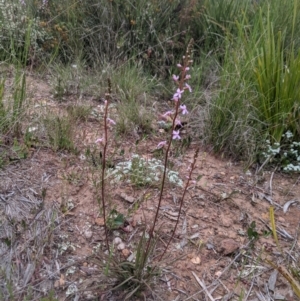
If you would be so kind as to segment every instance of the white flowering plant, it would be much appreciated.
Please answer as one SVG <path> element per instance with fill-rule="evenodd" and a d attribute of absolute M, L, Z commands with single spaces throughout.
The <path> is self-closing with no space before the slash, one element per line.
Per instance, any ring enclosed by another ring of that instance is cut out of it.
<path fill-rule="evenodd" d="M 31 55 L 39 55 L 43 50 L 43 46 L 47 40 L 51 40 L 52 36 L 48 32 L 45 27 L 41 26 L 41 19 L 37 16 L 31 16 L 27 8 L 30 5 L 24 0 L 14 0 L 8 1 L 4 0 L 0 0 L 0 57 L 2 60 L 19 58 L 20 54 L 24 52 L 24 47 L 26 47 L 26 37 L 29 29 L 30 41 L 30 48 L 29 50 Z M 40 5 L 43 5 L 43 0 Z"/>
<path fill-rule="evenodd" d="M 164 168 L 163 161 L 153 158 L 146 159 L 142 157 L 137 154 L 133 154 L 130 160 L 118 163 L 109 173 L 109 175 L 112 179 L 111 181 L 116 183 L 122 181 L 128 182 L 136 186 L 145 186 L 149 185 L 151 186 L 155 185 L 155 186 L 159 185 Z M 170 184 L 182 187 L 183 183 L 179 176 L 179 173 L 175 171 L 167 169 L 167 179 Z"/>
<path fill-rule="evenodd" d="M 264 149 L 261 154 L 265 161 L 266 162 L 279 165 L 280 169 L 286 172 L 300 172 L 300 141 L 294 141 L 294 134 L 288 130 L 283 135 L 280 143 L 276 142 L 271 144 L 270 140 L 266 140 L 266 144 Z"/>

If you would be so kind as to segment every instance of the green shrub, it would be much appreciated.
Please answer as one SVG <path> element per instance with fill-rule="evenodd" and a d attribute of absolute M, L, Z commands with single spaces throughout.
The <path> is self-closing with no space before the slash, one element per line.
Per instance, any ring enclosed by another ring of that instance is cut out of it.
<path fill-rule="evenodd" d="M 41 26 L 40 16 L 33 17 L 28 13 L 27 4 L 23 4 L 18 0 L 4 1 L 6 0 L 0 0 L 0 37 L 1 41 L 0 46 L 0 60 L 2 61 L 7 60 L 15 62 L 16 59 L 20 60 L 20 55 L 26 51 L 30 51 L 30 57 L 42 56 L 44 43 L 52 38 L 47 31 L 45 27 Z M 29 37 L 26 37 L 29 27 L 30 29 Z M 30 49 L 28 49 L 28 41 L 25 40 L 29 39 Z"/>

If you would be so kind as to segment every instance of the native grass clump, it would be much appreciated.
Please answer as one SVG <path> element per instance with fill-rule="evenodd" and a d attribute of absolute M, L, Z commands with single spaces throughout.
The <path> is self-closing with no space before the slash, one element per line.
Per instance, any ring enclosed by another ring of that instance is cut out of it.
<path fill-rule="evenodd" d="M 270 5 L 266 2 L 257 7 L 257 13 L 251 21 L 246 18 L 240 22 L 236 22 L 237 37 L 228 36 L 226 40 L 225 57 L 220 69 L 219 87 L 209 105 L 207 122 L 208 140 L 212 143 L 215 150 L 237 158 L 247 159 L 250 165 L 257 160 L 258 155 L 264 147 L 267 140 L 275 148 L 281 144 L 286 144 L 285 133 L 291 132 L 293 136 L 293 142 L 298 142 L 300 138 L 299 131 L 299 102 L 297 97 L 299 84 L 299 47 L 295 41 L 294 36 L 300 20 L 298 1 L 291 1 L 288 5 L 290 16 L 283 25 L 281 15 L 275 15 L 279 7 Z"/>

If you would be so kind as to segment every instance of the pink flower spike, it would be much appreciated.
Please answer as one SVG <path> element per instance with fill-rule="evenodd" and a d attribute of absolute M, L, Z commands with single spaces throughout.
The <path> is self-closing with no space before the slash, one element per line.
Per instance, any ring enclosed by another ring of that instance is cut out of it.
<path fill-rule="evenodd" d="M 181 94 L 185 91 L 184 90 L 180 90 L 179 87 L 176 92 L 173 96 L 174 101 L 176 97 L 177 99 L 177 100 L 181 98 Z"/>
<path fill-rule="evenodd" d="M 102 143 L 104 139 L 103 138 L 99 138 L 94 142 L 97 143 Z"/>
<path fill-rule="evenodd" d="M 182 65 L 181 64 L 177 64 L 177 67 L 182 68 Z"/>
<path fill-rule="evenodd" d="M 116 122 L 113 120 L 109 118 L 107 118 L 108 123 L 112 125 L 116 125 Z"/>
<path fill-rule="evenodd" d="M 157 148 L 158 149 L 163 148 L 167 143 L 167 141 L 162 141 L 158 143 Z"/>
<path fill-rule="evenodd" d="M 177 82 L 179 80 L 179 76 L 177 76 L 173 74 L 172 77 L 175 82 Z"/>
<path fill-rule="evenodd" d="M 188 109 L 187 111 L 186 105 L 180 105 L 181 112 L 183 115 L 188 114 Z"/>
<path fill-rule="evenodd" d="M 173 132 L 173 136 L 172 139 L 175 140 L 180 140 L 181 138 L 179 134 L 179 130 L 177 131 L 174 130 Z"/>
<path fill-rule="evenodd" d="M 190 85 L 186 83 L 185 84 L 186 88 L 190 91 L 188 92 L 192 92 L 192 89 Z"/>
<path fill-rule="evenodd" d="M 182 128 L 182 123 L 181 122 L 177 117 L 175 120 L 175 125 L 177 126 L 181 126 Z"/>

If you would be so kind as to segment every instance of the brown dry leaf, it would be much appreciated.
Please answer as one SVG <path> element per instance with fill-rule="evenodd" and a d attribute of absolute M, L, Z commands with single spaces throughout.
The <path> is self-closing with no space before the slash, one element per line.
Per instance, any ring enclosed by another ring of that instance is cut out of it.
<path fill-rule="evenodd" d="M 65 284 L 65 278 L 64 274 L 61 274 L 60 277 L 60 279 L 56 281 L 55 282 L 54 287 L 63 287 Z"/>

